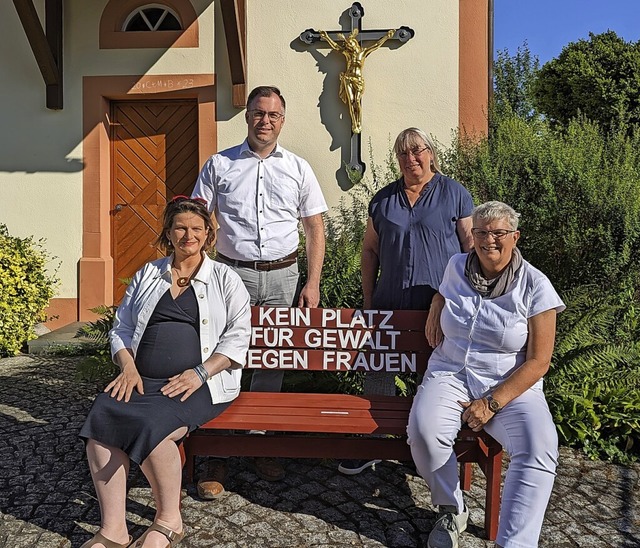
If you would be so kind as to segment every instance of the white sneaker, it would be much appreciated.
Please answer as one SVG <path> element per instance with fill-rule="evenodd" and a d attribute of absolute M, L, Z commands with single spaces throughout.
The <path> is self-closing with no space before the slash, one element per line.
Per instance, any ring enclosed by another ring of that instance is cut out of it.
<path fill-rule="evenodd" d="M 428 538 L 428 548 L 459 548 L 458 539 L 460 534 L 466 530 L 469 514 L 467 507 L 465 506 L 463 512 L 458 515 L 456 506 L 439 506 L 439 516 L 433 529 Z"/>
<path fill-rule="evenodd" d="M 369 467 L 375 468 L 375 465 L 381 462 L 380 458 L 367 461 L 368 460 L 344 460 L 339 463 L 338 467 L 338 471 L 346 475 L 356 475 L 360 473 Z"/>

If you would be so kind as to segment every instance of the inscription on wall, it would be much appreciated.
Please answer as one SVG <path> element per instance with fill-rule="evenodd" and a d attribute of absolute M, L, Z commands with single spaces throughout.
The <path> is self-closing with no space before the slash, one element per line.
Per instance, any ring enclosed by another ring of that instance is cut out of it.
<path fill-rule="evenodd" d="M 130 90 L 130 93 L 141 92 L 139 93 L 162 92 L 174 90 L 189 89 L 195 87 L 195 82 L 193 78 L 187 77 L 183 78 L 177 77 L 159 77 L 147 76 L 137 81 Z"/>

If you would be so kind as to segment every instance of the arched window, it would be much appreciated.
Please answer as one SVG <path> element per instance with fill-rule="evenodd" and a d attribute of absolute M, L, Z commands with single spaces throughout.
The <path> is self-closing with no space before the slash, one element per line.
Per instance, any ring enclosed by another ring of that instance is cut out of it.
<path fill-rule="evenodd" d="M 151 3 L 147 0 L 109 0 L 102 14 L 100 22 L 100 49 L 156 48 L 175 48 L 198 47 L 199 43 L 199 35 L 197 15 L 190 0 L 161 0 Z"/>
<path fill-rule="evenodd" d="M 176 31 L 183 30 L 178 15 L 169 8 L 160 4 L 149 4 L 140 7 L 131 12 L 123 24 L 122 31 L 128 32 L 133 31 Z"/>

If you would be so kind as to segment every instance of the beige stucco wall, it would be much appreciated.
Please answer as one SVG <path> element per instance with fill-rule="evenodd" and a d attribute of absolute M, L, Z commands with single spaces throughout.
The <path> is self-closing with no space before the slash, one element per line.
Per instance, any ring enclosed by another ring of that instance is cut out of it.
<path fill-rule="evenodd" d="M 287 117 L 280 143 L 309 160 L 321 182 L 330 205 L 335 206 L 344 193 L 341 188 L 346 182 L 342 165 L 343 147 L 349 148 L 350 122 L 347 107 L 338 99 L 339 75 L 344 68 L 344 56 L 326 47 L 308 46 L 297 38 L 306 28 L 340 30 L 341 15 L 352 5 L 350 1 L 318 0 L 309 3 L 298 0 L 248 1 L 247 55 L 248 89 L 263 84 L 278 84 L 287 100 Z M 369 1 L 364 4 L 363 29 L 384 29 L 408 26 L 414 29 L 415 37 L 399 47 L 384 47 L 372 53 L 365 62 L 364 71 L 366 90 L 363 99 L 362 160 L 369 165 L 368 144 L 371 140 L 375 162 L 381 163 L 389 148 L 389 142 L 405 127 L 418 126 L 433 134 L 438 140 L 447 143 L 458 124 L 458 2 L 449 0 L 395 0 L 392 4 L 386 0 Z M 243 117 L 236 116 L 227 124 L 219 125 L 219 147 L 231 146 L 244 137 L 245 129 Z M 224 118 L 228 118 L 231 108 L 228 100 L 217 105 Z"/>
<path fill-rule="evenodd" d="M 0 139 L 0 222 L 6 224 L 11 234 L 22 237 L 34 235 L 37 239 L 46 238 L 46 248 L 57 258 L 50 267 L 58 267 L 58 275 L 62 282 L 58 290 L 58 296 L 74 298 L 76 290 L 77 261 L 81 251 L 81 171 L 82 167 L 81 132 L 77 94 L 67 85 L 66 109 L 60 113 L 45 109 L 45 86 L 12 2 L 3 2 L 0 8 L 0 79 L 3 83 L 2 88 Z M 37 8 L 41 10 L 44 2 L 36 2 Z"/>
<path fill-rule="evenodd" d="M 77 271 L 82 252 L 82 172 L 84 160 L 82 114 L 82 76 L 149 74 L 216 74 L 217 92 L 218 147 L 222 149 L 240 142 L 247 132 L 242 111 L 232 106 L 229 67 L 219 5 L 211 0 L 191 1 L 199 18 L 199 48 L 163 49 L 99 49 L 99 28 L 101 13 L 108 0 L 66 0 L 64 28 L 64 110 L 54 112 L 45 108 L 45 86 L 12 2 L 0 3 L 0 78 L 3 83 L 0 176 L 0 219 L 14 235 L 46 238 L 49 251 L 56 256 L 61 282 L 57 297 L 74 299 L 77 295 Z M 306 46 L 297 37 L 307 28 L 335 30 L 348 22 L 342 15 L 352 3 L 332 0 L 251 0 L 247 2 L 247 90 L 259 84 L 278 84 L 288 101 L 287 117 L 281 138 L 281 144 L 309 160 L 317 174 L 330 205 L 335 206 L 343 195 L 346 181 L 342 167 L 343 147 L 349 147 L 350 125 L 347 108 L 338 99 L 338 75 L 344 67 L 344 57 L 326 47 Z M 363 101 L 363 160 L 368 164 L 368 143 L 371 139 L 376 161 L 381 163 L 388 150 L 388 144 L 403 128 L 414 125 L 425 129 L 446 144 L 458 122 L 458 1 L 445 0 L 367 0 L 365 4 L 364 29 L 392 28 L 404 25 L 414 28 L 416 36 L 402 46 L 384 47 L 370 55 L 365 64 L 366 90 Z M 45 0 L 35 0 L 41 14 Z"/>

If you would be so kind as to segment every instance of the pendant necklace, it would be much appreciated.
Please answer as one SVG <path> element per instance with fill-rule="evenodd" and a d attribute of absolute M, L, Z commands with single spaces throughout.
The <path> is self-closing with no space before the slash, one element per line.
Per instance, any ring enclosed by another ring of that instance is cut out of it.
<path fill-rule="evenodd" d="M 176 282 L 179 287 L 185 287 L 190 284 L 189 283 L 190 277 L 178 277 Z"/>
<path fill-rule="evenodd" d="M 178 270 L 174 267 L 171 268 L 176 272 L 177 278 L 176 282 L 178 286 L 178 287 L 183 288 L 189 285 L 191 277 L 192 277 L 196 269 L 195 268 L 189 276 L 179 276 L 179 274 Z"/>

